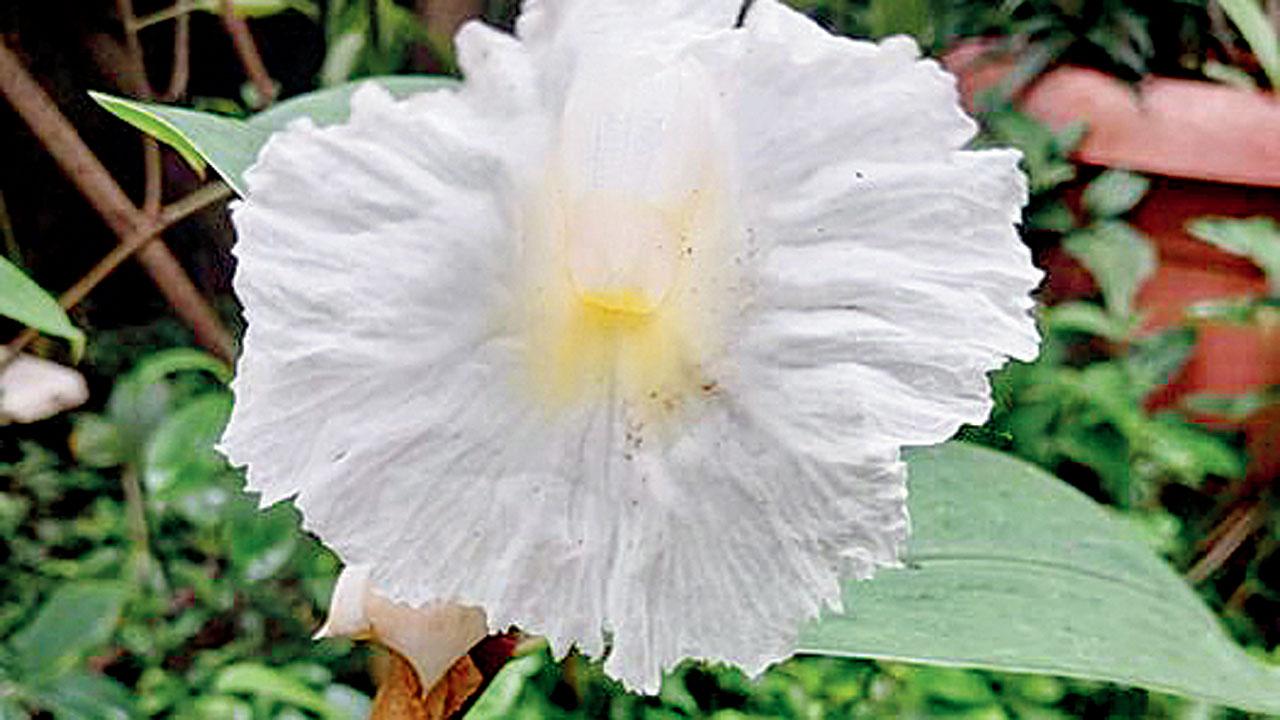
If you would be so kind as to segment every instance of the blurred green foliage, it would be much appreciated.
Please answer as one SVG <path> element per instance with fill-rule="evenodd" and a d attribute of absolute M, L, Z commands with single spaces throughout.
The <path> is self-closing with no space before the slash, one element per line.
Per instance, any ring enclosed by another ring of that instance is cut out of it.
<path fill-rule="evenodd" d="M 310 642 L 338 567 L 333 557 L 299 529 L 297 516 L 287 505 L 262 514 L 240 489 L 241 479 L 213 449 L 230 407 L 227 366 L 196 350 L 174 349 L 145 354 L 117 379 L 103 408 L 49 424 L 71 430 L 61 444 L 42 434 L 7 433 L 0 447 L 8 460 L 0 465 L 0 522 L 4 527 L 0 589 L 0 698 L 13 709 L 48 711 L 60 719 L 168 715 L 179 717 L 278 717 L 305 712 L 325 718 L 361 717 L 369 698 L 343 681 L 368 686 L 361 655 L 343 641 Z"/>

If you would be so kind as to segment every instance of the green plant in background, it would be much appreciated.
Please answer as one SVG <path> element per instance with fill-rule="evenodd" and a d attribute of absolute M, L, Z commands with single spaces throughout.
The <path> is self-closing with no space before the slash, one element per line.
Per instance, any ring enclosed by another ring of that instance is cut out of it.
<path fill-rule="evenodd" d="M 76 464 L 70 465 L 36 443 L 23 443 L 20 460 L 0 467 L 0 518 L 5 530 L 0 636 L 9 635 L 0 652 L 0 704 L 50 711 L 58 718 L 138 717 L 165 714 L 187 718 L 297 717 L 359 718 L 367 712 L 368 698 L 349 684 L 367 685 L 362 656 L 342 641 L 310 642 L 336 573 L 337 561 L 299 530 L 296 515 L 287 507 L 260 514 L 253 499 L 240 492 L 242 480 L 213 449 L 230 408 L 227 366 L 199 351 L 177 348 L 145 356 L 118 378 L 102 412 L 76 414 L 69 445 Z"/>
<path fill-rule="evenodd" d="M 991 425 L 1008 434 L 1013 450 L 1045 467 L 1060 468 L 1065 461 L 1085 466 L 1098 475 L 1104 495 L 1121 507 L 1144 505 L 1151 509 L 1162 484 L 1171 480 L 1198 487 L 1207 477 L 1240 478 L 1244 471 L 1244 458 L 1235 443 L 1192 425 L 1175 413 L 1150 414 L 1143 406 L 1146 396 L 1169 380 L 1182 368 L 1195 344 L 1195 333 L 1190 327 L 1178 327 L 1153 336 L 1136 336 L 1141 321 L 1132 302 L 1143 281 L 1155 270 L 1155 256 L 1148 240 L 1113 215 L 1134 206 L 1146 186 L 1138 178 L 1106 173 L 1086 190 L 1083 203 L 1095 217 L 1092 223 L 1065 236 L 1064 245 L 1096 278 L 1104 303 L 1070 302 L 1044 309 L 1042 317 L 1046 338 L 1041 357 L 1033 364 L 1011 366 L 997 381 L 1008 408 L 997 412 Z M 1098 357 L 1095 346 L 1078 342 L 1091 336 L 1110 344 L 1110 349 Z M 1115 202 L 1107 204 L 1099 198 L 1106 192 Z"/>
<path fill-rule="evenodd" d="M 438 46 L 427 33 L 426 28 L 412 11 L 390 0 L 331 0 L 327 6 L 324 24 L 327 51 L 318 77 L 321 87 L 330 87 L 363 77 L 392 74 L 406 68 L 412 50 L 418 46 L 428 47 L 445 68 L 453 68 L 452 50 Z"/>
<path fill-rule="evenodd" d="M 104 675 L 86 670 L 82 665 L 92 652 L 100 650 L 113 635 L 129 593 L 122 584 L 112 581 L 77 581 L 60 585 L 40 607 L 31 621 L 0 644 L 0 718 L 23 718 L 38 710 L 48 711 L 60 718 L 98 718 L 123 719 L 138 717 L 129 692 L 123 685 Z"/>
<path fill-rule="evenodd" d="M 1280 224 L 1272 217 L 1237 218 L 1205 217 L 1191 222 L 1187 229 L 1191 235 L 1219 249 L 1250 261 L 1262 271 L 1267 280 L 1268 290 L 1266 296 L 1199 303 L 1188 310 L 1193 319 L 1222 322 L 1261 328 L 1266 332 L 1280 332 Z M 1242 420 L 1280 402 L 1280 386 L 1271 386 L 1236 395 L 1220 395 L 1200 394 L 1189 398 L 1185 401 L 1189 409 L 1235 420 Z"/>
<path fill-rule="evenodd" d="M 1280 28 L 1267 13 L 1258 0 L 1214 0 L 1222 9 L 1236 27 L 1266 76 L 1272 89 L 1280 89 Z M 1241 75 L 1237 73 L 1231 76 L 1237 78 Z"/>
<path fill-rule="evenodd" d="M 984 431 L 986 440 L 1050 469 L 1060 469 L 1065 462 L 1085 466 L 1097 475 L 1101 487 L 1090 489 L 1122 507 L 1143 505 L 1154 512 L 1155 491 L 1166 481 L 1174 480 L 1198 487 L 1209 476 L 1236 478 L 1244 473 L 1244 459 L 1236 444 L 1191 424 L 1175 413 L 1149 414 L 1142 405 L 1147 395 L 1178 372 L 1195 346 L 1195 332 L 1184 326 L 1148 338 L 1137 335 L 1142 321 L 1133 304 L 1139 289 L 1155 270 L 1157 259 L 1151 241 L 1122 219 L 1141 202 L 1150 187 L 1147 178 L 1119 170 L 1104 171 L 1085 187 L 1080 203 L 1084 222 L 1065 202 L 1059 189 L 1076 178 L 1076 167 L 1066 158 L 1084 133 L 1080 126 L 1057 133 L 1031 118 L 1007 107 L 985 113 L 983 144 L 1010 144 L 1022 151 L 1032 193 L 1027 215 L 1028 231 L 1048 233 L 1095 277 L 1102 303 L 1073 301 L 1042 309 L 1042 326 L 1045 336 L 1040 359 L 1030 364 L 1015 363 L 995 377 L 999 407 Z M 1177 527 L 1162 512 L 1159 527 Z"/>
<path fill-rule="evenodd" d="M 1097 67 L 1132 80 L 1153 71 L 1186 73 L 1188 63 L 1198 69 L 1206 51 L 1205 40 L 1209 35 L 1208 0 L 1009 0 L 987 3 L 925 0 L 791 0 L 793 4 L 847 35 L 878 37 L 901 32 L 915 36 L 927 50 L 946 51 L 959 38 L 999 38 L 997 49 L 1014 51 L 1015 67 L 1001 93 L 1006 96 L 1027 84 L 1056 63 L 1071 62 Z"/>
<path fill-rule="evenodd" d="M 1023 154 L 1022 167 L 1027 176 L 1031 198 L 1024 215 L 1027 230 L 1061 234 L 1076 228 L 1076 218 L 1059 194 L 1055 192 L 1077 177 L 1077 167 L 1068 157 L 1083 139 L 1087 127 L 1078 123 L 1056 132 L 1027 115 L 1006 105 L 983 113 L 981 117 L 983 132 L 976 142 L 979 147 L 1014 147 Z"/>

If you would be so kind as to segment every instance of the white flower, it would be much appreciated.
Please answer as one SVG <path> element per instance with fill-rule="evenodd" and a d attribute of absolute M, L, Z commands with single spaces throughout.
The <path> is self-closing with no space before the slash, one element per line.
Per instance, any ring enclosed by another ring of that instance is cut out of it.
<path fill-rule="evenodd" d="M 605 669 L 634 687 L 655 690 L 663 669 L 688 656 L 734 662 L 753 672 L 793 651 L 799 627 L 826 606 L 841 607 L 841 581 L 894 563 L 908 531 L 901 446 L 937 443 L 989 413 L 988 370 L 1038 351 L 1028 294 L 1040 278 L 1014 229 L 1026 191 L 1013 151 L 963 151 L 975 128 L 958 106 L 953 80 L 905 38 L 874 44 L 835 38 L 775 0 L 755 0 L 739 24 L 740 0 L 528 0 L 515 38 L 473 23 L 457 36 L 463 86 L 397 101 L 373 85 L 356 93 L 349 123 L 320 129 L 303 122 L 273 137 L 248 175 L 248 196 L 236 211 L 239 292 L 248 325 L 225 448 L 267 504 L 293 496 L 309 527 L 351 564 L 364 565 L 380 594 L 413 606 L 448 601 L 483 608 L 491 628 L 519 627 L 548 637 L 556 651 L 610 652 Z"/>

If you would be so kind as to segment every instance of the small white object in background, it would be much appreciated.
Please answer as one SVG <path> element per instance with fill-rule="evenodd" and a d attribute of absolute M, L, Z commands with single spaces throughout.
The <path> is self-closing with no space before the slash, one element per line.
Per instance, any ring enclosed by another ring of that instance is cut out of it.
<path fill-rule="evenodd" d="M 21 354 L 0 371 L 0 424 L 31 423 L 46 419 L 64 411 L 78 407 L 88 400 L 89 393 L 87 383 L 79 372 L 71 368 L 27 354 Z M 0 363 L 9 357 L 8 351 L 0 349 Z"/>
<path fill-rule="evenodd" d="M 458 660 L 463 657 L 488 634 L 485 615 L 481 609 L 450 604 L 437 604 L 421 608 L 395 603 L 376 593 L 370 585 L 369 566 L 347 566 L 340 575 L 333 592 L 327 622 L 316 634 L 316 638 L 341 637 L 376 640 L 401 655 L 416 671 L 424 692 L 434 686 Z"/>

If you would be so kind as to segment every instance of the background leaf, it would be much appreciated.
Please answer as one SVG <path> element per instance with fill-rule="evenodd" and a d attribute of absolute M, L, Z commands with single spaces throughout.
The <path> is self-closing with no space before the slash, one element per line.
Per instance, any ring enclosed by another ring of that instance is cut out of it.
<path fill-rule="evenodd" d="M 1127 213 L 1137 206 L 1150 188 L 1150 181 L 1145 177 L 1127 171 L 1111 169 L 1102 173 L 1087 186 L 1083 194 L 1083 204 L 1093 217 L 1101 219 L 1115 218 Z"/>
<path fill-rule="evenodd" d="M 130 692 L 114 680 L 104 676 L 83 671 L 74 671 L 47 678 L 34 684 L 31 690 L 36 702 L 44 708 L 50 710 L 58 720 L 125 720 L 140 716 L 133 707 Z"/>
<path fill-rule="evenodd" d="M 51 674 L 81 659 L 85 654 L 107 642 L 114 631 L 128 595 L 127 589 L 119 583 L 102 581 L 82 581 L 59 586 L 41 608 L 33 621 L 14 636 L 10 644 L 22 667 L 32 673 L 40 672 Z"/>
<path fill-rule="evenodd" d="M 228 392 L 212 392 L 201 395 L 169 414 L 149 437 L 144 454 L 144 483 L 150 493 L 162 494 L 175 486 L 188 483 L 203 484 L 224 468 L 222 456 L 212 449 L 223 431 L 231 412 L 232 398 Z"/>
<path fill-rule="evenodd" d="M 1273 89 L 1280 89 L 1280 37 L 1258 0 L 1218 0 L 1219 4 L 1239 30 L 1265 72 Z"/>
<path fill-rule="evenodd" d="M 314 92 L 285 101 L 264 112 L 244 120 L 176 107 L 134 101 L 101 93 L 90 93 L 94 100 L 121 119 L 175 149 L 196 169 L 211 165 L 238 194 L 245 195 L 244 172 L 251 166 L 271 134 L 287 126 L 290 122 L 305 117 L 321 125 L 340 123 L 349 117 L 351 96 L 363 82 L 377 82 L 397 97 L 456 87 L 457 81 L 451 78 L 435 76 L 397 76 L 373 78 Z"/>
<path fill-rule="evenodd" d="M 83 351 L 85 340 L 84 333 L 74 326 L 56 300 L 15 265 L 0 256 L 0 314 L 47 334 L 65 339 L 71 344 L 73 357 L 78 358 Z"/>
<path fill-rule="evenodd" d="M 1225 218 L 1200 218 L 1188 224 L 1188 231 L 1197 238 L 1227 252 L 1245 257 L 1263 270 L 1267 277 L 1271 294 L 1280 297 L 1280 226 L 1274 218 L 1262 216 L 1247 219 Z"/>
<path fill-rule="evenodd" d="M 881 571 L 873 581 L 850 583 L 845 596 L 849 614 L 829 616 L 803 631 L 801 646 L 805 652 L 1069 676 L 1133 685 L 1259 712 L 1280 713 L 1280 670 L 1265 668 L 1235 645 L 1194 592 L 1129 529 L 1088 498 L 1033 466 L 986 449 L 955 443 L 910 453 L 911 512 L 915 529 L 903 569 Z"/>
<path fill-rule="evenodd" d="M 318 6 L 310 0 L 233 0 L 232 4 L 237 14 L 243 17 L 267 17 L 279 14 L 289 10 L 294 10 L 314 20 L 318 18 L 320 14 Z M 194 0 L 194 9 L 214 14 L 220 14 L 222 10 L 222 0 Z"/>
<path fill-rule="evenodd" d="M 1132 314 L 1134 298 L 1142 285 L 1155 271 L 1157 260 L 1156 252 L 1148 239 L 1126 224 L 1118 221 L 1104 221 L 1084 230 L 1073 233 L 1064 240 L 1064 248 L 1087 268 L 1100 288 L 1107 310 L 1119 318 L 1129 318 Z"/>
<path fill-rule="evenodd" d="M 214 687 L 218 692 L 229 694 L 242 694 L 283 703 L 306 709 L 327 720 L 348 720 L 343 712 L 329 703 L 321 694 L 311 689 L 304 683 L 279 670 L 256 663 L 240 663 L 224 669 L 215 680 Z"/>

